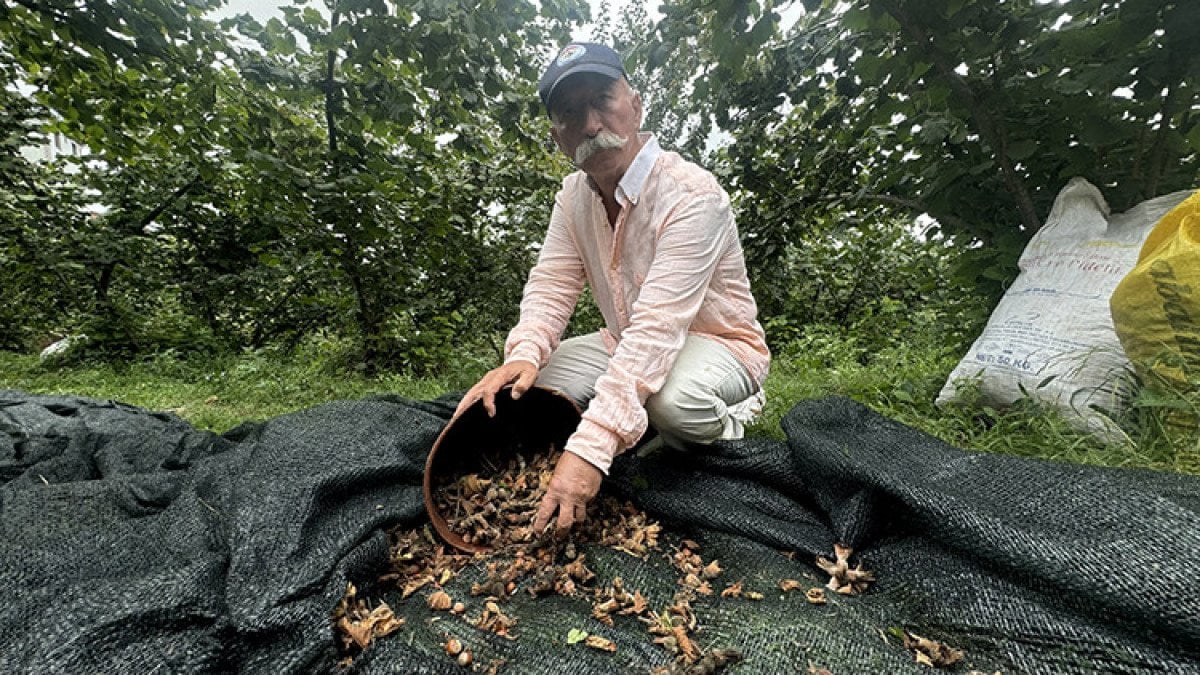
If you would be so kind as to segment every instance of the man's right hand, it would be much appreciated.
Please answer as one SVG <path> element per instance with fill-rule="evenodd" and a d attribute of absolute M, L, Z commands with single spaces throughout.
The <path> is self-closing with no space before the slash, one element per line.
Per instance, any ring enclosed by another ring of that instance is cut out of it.
<path fill-rule="evenodd" d="M 512 383 L 511 397 L 516 400 L 533 386 L 538 374 L 538 367 L 527 361 L 513 361 L 490 371 L 464 395 L 455 412 L 455 417 L 481 399 L 490 418 L 495 416 L 495 395 L 506 386 Z"/>

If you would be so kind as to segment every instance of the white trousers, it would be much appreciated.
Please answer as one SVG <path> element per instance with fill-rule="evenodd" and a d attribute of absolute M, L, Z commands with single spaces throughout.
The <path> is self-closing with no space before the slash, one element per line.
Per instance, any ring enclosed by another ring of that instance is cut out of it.
<path fill-rule="evenodd" d="M 667 446 L 682 449 L 689 443 L 707 444 L 719 439 L 742 439 L 745 424 L 761 411 L 765 400 L 762 392 L 750 378 L 744 366 L 722 345 L 706 338 L 689 335 L 661 390 L 647 399 L 645 406 L 649 421 Z M 594 395 L 594 384 L 607 369 L 610 357 L 598 332 L 564 340 L 538 375 L 537 384 L 560 391 L 584 408 Z"/>

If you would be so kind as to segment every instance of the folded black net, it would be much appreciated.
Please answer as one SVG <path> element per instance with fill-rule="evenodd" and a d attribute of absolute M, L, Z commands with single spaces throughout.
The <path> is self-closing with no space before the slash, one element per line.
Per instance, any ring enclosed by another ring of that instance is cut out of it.
<path fill-rule="evenodd" d="M 508 673 L 644 673 L 677 663 L 677 656 L 652 640 L 646 622 L 631 614 L 598 620 L 587 594 L 534 596 L 518 588 L 500 604 L 514 625 L 507 636 L 475 626 L 488 599 L 469 591 L 488 577 L 484 562 L 469 564 L 443 584 L 443 591 L 467 607 L 462 614 L 429 608 L 430 585 L 404 597 L 389 555 L 389 532 L 427 530 L 422 485 L 424 462 L 454 408 L 456 397 L 423 402 L 390 397 L 335 402 L 216 435 L 196 430 L 177 417 L 112 402 L 0 392 L 0 672 L 255 672 L 468 673 L 444 647 L 451 638 L 469 646 L 475 670 Z M 657 547 L 638 557 L 597 543 L 579 545 L 600 588 L 618 577 L 657 610 L 679 593 L 680 573 L 671 558 L 685 539 L 722 568 L 709 593 L 695 595 L 693 639 L 699 649 L 736 651 L 729 673 L 926 673 L 904 636 L 921 636 L 961 651 L 954 673 L 1200 673 L 1200 478 L 1159 472 L 1098 468 L 959 450 L 842 398 L 801 402 L 783 420 L 787 442 L 753 439 L 676 452 L 621 456 L 605 485 L 606 494 L 642 509 L 663 526 Z M 351 583 L 371 607 L 385 602 L 403 625 L 363 649 L 348 649 L 332 618 Z M 830 580 L 815 563 L 818 555 L 832 559 L 837 543 L 876 578 L 859 596 L 827 591 L 825 604 L 814 604 L 805 592 Z M 606 639 L 616 651 L 586 647 L 582 634 Z M 784 590 L 780 580 L 799 582 L 800 590 Z M 721 594 L 736 583 L 740 594 Z"/>

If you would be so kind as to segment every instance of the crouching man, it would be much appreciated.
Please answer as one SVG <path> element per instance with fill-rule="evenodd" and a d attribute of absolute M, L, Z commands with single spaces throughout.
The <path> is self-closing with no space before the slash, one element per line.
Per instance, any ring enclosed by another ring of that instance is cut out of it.
<path fill-rule="evenodd" d="M 566 444 L 533 524 L 540 532 L 553 518 L 561 531 L 582 520 L 615 456 L 635 445 L 651 425 L 665 445 L 677 448 L 742 437 L 744 423 L 763 406 L 762 386 L 771 360 L 750 287 L 729 198 L 711 173 L 660 147 L 652 134 L 642 133 L 643 102 L 629 83 L 619 55 L 604 45 L 576 42 L 561 49 L 539 82 L 539 93 L 552 122 L 551 138 L 576 166 L 556 196 L 545 241 L 524 290 L 519 321 L 507 337 L 504 364 L 491 371 L 464 395 L 459 412 L 481 400 L 490 414 L 495 414 L 495 397 L 508 384 L 515 399 L 535 384 L 557 389 L 586 408 L 581 422 Z M 599 332 L 560 341 L 586 282 L 606 323 Z"/>

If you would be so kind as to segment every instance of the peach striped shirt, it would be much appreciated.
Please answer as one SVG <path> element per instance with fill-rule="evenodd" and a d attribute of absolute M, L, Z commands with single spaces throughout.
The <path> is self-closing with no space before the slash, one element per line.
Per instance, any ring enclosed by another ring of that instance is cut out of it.
<path fill-rule="evenodd" d="M 712 339 L 729 349 L 760 387 L 768 372 L 770 356 L 751 292 L 729 198 L 712 174 L 673 152 L 663 151 L 652 135 L 643 134 L 644 144 L 619 183 L 616 196 L 621 211 L 611 227 L 595 184 L 580 170 L 566 177 L 556 198 L 547 235 L 524 290 L 519 321 L 506 340 L 506 363 L 523 359 L 543 368 L 557 347 L 586 281 L 604 318 L 603 338 L 611 357 L 607 371 L 595 383 L 595 395 L 566 448 L 607 473 L 613 458 L 636 443 L 648 427 L 644 401 L 662 387 L 688 333 Z"/>

